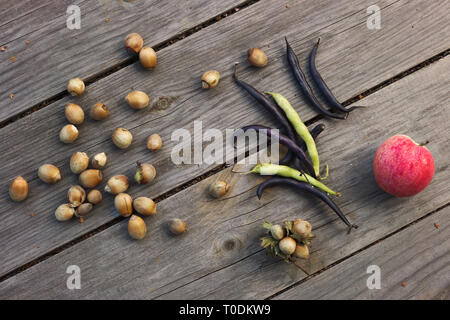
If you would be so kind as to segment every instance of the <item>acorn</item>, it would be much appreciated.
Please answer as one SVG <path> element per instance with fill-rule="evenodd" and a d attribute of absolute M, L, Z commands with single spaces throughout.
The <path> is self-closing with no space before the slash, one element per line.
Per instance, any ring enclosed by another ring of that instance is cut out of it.
<path fill-rule="evenodd" d="M 105 166 L 107 161 L 107 157 L 105 153 L 103 152 L 95 155 L 92 159 L 92 164 L 93 168 L 98 169 L 103 169 Z"/>
<path fill-rule="evenodd" d="M 128 188 L 129 186 L 129 182 L 127 176 L 123 175 L 118 175 L 111 177 L 108 181 L 104 189 L 106 193 L 107 192 L 113 194 L 117 194 L 125 192 Z"/>
<path fill-rule="evenodd" d="M 179 235 L 185 232 L 186 230 L 186 226 L 185 222 L 179 219 L 175 218 L 168 220 L 168 227 L 171 233 L 175 235 Z"/>
<path fill-rule="evenodd" d="M 72 124 L 67 124 L 69 125 L 65 125 L 61 130 L 59 135 L 60 141 L 66 144 L 68 144 L 74 142 L 78 137 L 79 133 L 77 128 Z"/>
<path fill-rule="evenodd" d="M 157 62 L 157 56 L 155 51 L 150 47 L 145 46 L 140 50 L 139 55 L 139 59 L 141 63 L 141 65 L 145 68 L 153 68 L 156 66 Z"/>
<path fill-rule="evenodd" d="M 146 148 L 153 151 L 155 150 L 159 150 L 162 146 L 162 141 L 161 137 L 157 134 L 152 134 L 152 135 L 148 137 L 146 145 L 148 147 Z"/>
<path fill-rule="evenodd" d="M 201 82 L 202 80 L 202 86 L 204 89 L 208 89 L 213 88 L 217 86 L 219 82 L 220 76 L 219 72 L 215 70 L 211 70 L 206 72 L 202 75 Z"/>
<path fill-rule="evenodd" d="M 148 106 L 150 100 L 148 95 L 144 92 L 140 91 L 133 91 L 128 94 L 125 99 L 131 108 L 136 109 L 142 109 Z"/>
<path fill-rule="evenodd" d="M 285 232 L 284 228 L 280 225 L 273 225 L 270 229 L 270 233 L 275 240 L 280 240 L 284 238 L 285 236 Z"/>
<path fill-rule="evenodd" d="M 284 254 L 289 255 L 293 254 L 295 251 L 297 245 L 295 240 L 293 238 L 289 237 L 284 237 L 283 239 L 279 241 L 279 248 Z"/>
<path fill-rule="evenodd" d="M 139 197 L 133 200 L 133 206 L 136 211 L 141 214 L 145 216 L 148 216 L 156 214 L 156 206 L 155 202 L 151 199 L 146 197 Z"/>
<path fill-rule="evenodd" d="M 87 196 L 87 201 L 92 204 L 95 205 L 101 202 L 103 197 L 102 198 L 102 193 L 98 190 L 94 189 L 90 191 L 89 192 Z"/>
<path fill-rule="evenodd" d="M 58 221 L 66 221 L 72 218 L 75 213 L 75 209 L 69 204 L 63 204 L 58 207 L 55 212 L 55 216 Z"/>
<path fill-rule="evenodd" d="M 302 244 L 298 244 L 294 252 L 294 256 L 300 258 L 304 259 L 308 259 L 309 257 L 309 249 L 306 245 Z"/>
<path fill-rule="evenodd" d="M 97 103 L 91 108 L 90 113 L 91 118 L 98 121 L 105 119 L 109 114 L 109 109 L 104 103 L 100 102 L 98 103 Z"/>
<path fill-rule="evenodd" d="M 293 222 L 292 230 L 293 232 L 294 233 L 298 235 L 302 238 L 312 237 L 311 236 L 312 227 L 311 225 L 308 221 L 300 220 L 302 219 L 298 219 Z"/>
<path fill-rule="evenodd" d="M 266 54 L 261 50 L 257 48 L 253 48 L 248 50 L 248 61 L 254 66 L 259 67 L 263 67 L 267 65 L 267 61 L 268 61 Z"/>
<path fill-rule="evenodd" d="M 139 184 L 145 184 L 150 182 L 153 181 L 156 176 L 156 171 L 153 165 L 149 164 L 146 163 L 142 164 L 139 162 L 137 162 L 137 167 L 135 175 L 135 181 Z"/>
<path fill-rule="evenodd" d="M 85 85 L 82 79 L 78 78 L 72 78 L 74 79 L 70 79 L 67 85 L 67 91 L 73 96 L 77 96 L 82 94 L 85 90 Z"/>
<path fill-rule="evenodd" d="M 114 203 L 114 205 L 116 209 L 121 216 L 127 217 L 131 215 L 133 210 L 132 201 L 132 200 L 131 196 L 125 193 L 120 193 L 115 196 Z"/>
<path fill-rule="evenodd" d="M 230 187 L 230 186 L 227 182 L 223 181 L 217 181 L 215 182 L 209 186 L 209 194 L 215 198 L 219 198 L 223 196 L 229 191 Z"/>
<path fill-rule="evenodd" d="M 49 164 L 45 164 L 38 168 L 38 175 L 41 180 L 47 183 L 53 184 L 61 180 L 61 176 L 60 171 L 56 166 Z"/>
<path fill-rule="evenodd" d="M 79 174 L 88 168 L 89 163 L 89 159 L 88 155 L 84 152 L 76 152 L 71 156 L 70 163 L 70 167 L 71 171 L 75 174 Z"/>
<path fill-rule="evenodd" d="M 143 219 L 138 216 L 134 215 L 132 215 L 129 220 L 128 225 L 128 232 L 130 236 L 134 239 L 139 240 L 143 239 L 145 236 L 147 231 L 145 223 Z"/>
<path fill-rule="evenodd" d="M 75 124 L 82 124 L 84 121 L 84 112 L 82 108 L 78 105 L 73 103 L 67 103 L 65 109 L 65 116 L 70 123 Z"/>
<path fill-rule="evenodd" d="M 68 200 L 72 206 L 73 207 L 77 207 L 81 205 L 85 201 L 86 197 L 86 193 L 85 191 L 82 187 L 78 185 L 73 185 L 75 186 L 71 186 L 68 192 L 67 196 Z"/>
<path fill-rule="evenodd" d="M 114 131 L 112 137 L 113 142 L 118 148 L 122 149 L 126 149 L 131 143 L 133 139 L 133 137 L 131 133 L 126 129 L 122 128 L 119 128 Z"/>
<path fill-rule="evenodd" d="M 137 33 L 131 33 L 130 35 L 129 33 L 125 39 L 124 46 L 129 53 L 133 53 L 135 54 L 139 53 L 143 46 L 143 38 Z"/>
<path fill-rule="evenodd" d="M 89 203 L 83 203 L 76 209 L 75 214 L 76 217 L 83 217 L 87 215 L 93 208 L 93 204 Z"/>
<path fill-rule="evenodd" d="M 103 178 L 103 174 L 100 170 L 96 169 L 89 169 L 82 172 L 79 177 L 79 181 L 80 183 L 83 187 L 88 189 L 96 187 L 102 180 Z"/>
<path fill-rule="evenodd" d="M 19 176 L 18 177 L 14 179 L 10 185 L 9 192 L 10 196 L 12 200 L 18 202 L 22 201 L 27 198 L 28 192 L 28 183 L 23 177 Z"/>

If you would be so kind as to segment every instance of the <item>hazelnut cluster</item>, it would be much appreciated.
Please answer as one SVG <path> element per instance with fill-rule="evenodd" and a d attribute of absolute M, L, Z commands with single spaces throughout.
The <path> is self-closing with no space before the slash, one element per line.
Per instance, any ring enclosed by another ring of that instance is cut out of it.
<path fill-rule="evenodd" d="M 261 239 L 261 246 L 274 256 L 279 256 L 288 262 L 292 262 L 292 257 L 295 257 L 303 259 L 309 259 L 309 246 L 311 245 L 311 241 L 314 237 L 312 234 L 312 226 L 308 221 L 297 219 L 297 220 L 284 222 L 284 226 L 278 225 L 279 224 L 273 225 L 268 222 L 263 222 L 263 227 L 268 231 L 268 235 L 262 238 Z"/>

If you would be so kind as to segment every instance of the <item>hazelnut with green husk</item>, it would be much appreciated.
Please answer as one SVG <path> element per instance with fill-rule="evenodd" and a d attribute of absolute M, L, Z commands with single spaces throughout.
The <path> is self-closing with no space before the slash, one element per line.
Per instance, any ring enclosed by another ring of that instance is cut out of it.
<path fill-rule="evenodd" d="M 308 272 L 298 265 L 293 258 L 309 259 L 309 251 L 308 246 L 311 245 L 311 241 L 314 237 L 311 232 L 312 228 L 310 222 L 299 219 L 293 221 L 285 221 L 284 226 L 278 225 L 273 225 L 268 222 L 264 222 L 262 226 L 268 231 L 268 235 L 261 238 L 261 246 L 266 249 L 269 254 L 280 257 L 289 263 L 293 263 L 297 267 L 307 274 Z"/>

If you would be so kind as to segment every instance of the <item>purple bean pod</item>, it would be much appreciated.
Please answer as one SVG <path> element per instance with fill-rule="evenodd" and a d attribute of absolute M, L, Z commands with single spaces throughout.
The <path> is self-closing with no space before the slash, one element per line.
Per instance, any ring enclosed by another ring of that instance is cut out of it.
<path fill-rule="evenodd" d="M 352 228 L 358 229 L 358 225 L 351 224 L 347 218 L 340 209 L 325 192 L 307 183 L 299 181 L 292 179 L 281 177 L 272 177 L 260 184 L 257 189 L 257 195 L 260 200 L 264 190 L 270 187 L 280 185 L 284 185 L 291 186 L 299 190 L 307 192 L 313 195 L 321 200 L 327 204 L 338 216 L 348 227 L 348 232 L 349 234 Z"/>
<path fill-rule="evenodd" d="M 237 84 L 243 88 L 260 104 L 272 113 L 272 114 L 282 126 L 286 134 L 291 140 L 295 140 L 295 134 L 289 122 L 286 118 L 282 111 L 265 95 L 246 82 L 238 78 L 237 71 L 237 64 L 236 62 L 234 72 L 234 78 Z M 283 159 L 280 160 L 279 164 L 287 164 L 292 161 L 293 156 L 292 152 L 289 150 Z"/>
<path fill-rule="evenodd" d="M 305 167 L 307 171 L 307 173 L 314 177 L 315 177 L 314 173 L 314 169 L 310 160 L 303 149 L 302 149 L 292 140 L 280 133 L 278 134 L 274 132 L 272 128 L 266 126 L 260 125 L 249 125 L 240 129 L 245 132 L 252 129 L 258 132 L 264 132 L 271 138 L 278 139 L 279 142 L 287 147 L 291 151 L 292 151 Z M 303 170 L 299 170 L 302 172 L 303 174 Z"/>
<path fill-rule="evenodd" d="M 320 41 L 320 37 L 317 42 L 314 46 L 310 54 L 309 60 L 309 64 L 312 78 L 315 83 L 327 101 L 331 108 L 338 112 L 348 113 L 358 108 L 362 108 L 362 106 L 354 106 L 347 109 L 340 103 L 329 88 L 317 69 L 316 64 L 316 57 Z"/>
<path fill-rule="evenodd" d="M 334 113 L 329 111 L 329 110 L 322 106 L 314 94 L 311 87 L 307 81 L 303 71 L 299 64 L 298 59 L 293 50 L 289 44 L 287 38 L 285 37 L 286 44 L 287 48 L 287 59 L 296 79 L 304 93 L 304 95 L 313 107 L 321 113 L 326 116 L 337 119 L 345 120 L 348 114 L 343 115 Z"/>

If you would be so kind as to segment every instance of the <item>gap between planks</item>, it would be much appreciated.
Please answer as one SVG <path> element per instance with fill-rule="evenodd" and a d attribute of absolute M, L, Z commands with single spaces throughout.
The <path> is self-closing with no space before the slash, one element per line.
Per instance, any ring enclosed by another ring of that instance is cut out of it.
<path fill-rule="evenodd" d="M 399 233 L 413 225 L 417 224 L 423 220 L 436 214 L 442 210 L 450 206 L 450 202 L 436 209 L 413 221 L 390 233 L 379 239 L 356 251 L 321 269 L 301 280 L 264 299 L 266 300 L 270 300 L 297 286 L 301 285 L 306 282 L 324 272 L 342 263 L 364 251 L 393 236 Z"/>
<path fill-rule="evenodd" d="M 247 0 L 242 3 L 215 16 L 181 33 L 179 33 L 153 46 L 153 49 L 157 52 L 178 42 L 188 37 L 189 37 L 203 29 L 208 27 L 236 13 L 242 9 L 246 8 L 260 1 L 261 0 Z M 20 119 L 30 115 L 65 97 L 69 96 L 68 92 L 65 90 L 37 103 L 29 108 L 5 120 L 0 122 L 0 129 L 9 125 Z M 138 56 L 132 56 L 122 62 L 112 66 L 95 74 L 90 77 L 84 79 L 86 87 L 130 65 L 138 62 Z"/>
<path fill-rule="evenodd" d="M 40 263 L 65 250 L 80 243 L 85 240 L 121 222 L 126 218 L 118 217 L 62 245 L 0 277 L 0 283 Z M 450 54 L 450 48 L 406 70 L 391 78 L 386 80 L 371 88 L 343 102 L 342 105 L 347 106 L 372 94 L 400 80 L 405 77 L 422 69 L 440 60 Z M 288 290 L 307 281 L 326 270 L 345 261 L 355 255 L 390 237 L 429 216 L 447 207 L 450 203 L 447 204 L 406 225 L 401 228 L 339 260 L 332 264 L 314 273 L 294 284 L 265 299 L 271 299 Z M 211 176 L 227 168 L 228 164 L 222 164 L 205 173 L 190 180 L 181 185 L 166 192 L 154 199 L 155 204 L 185 189 L 190 187 Z M 172 37 L 178 39 L 171 43 L 170 39 L 157 46 L 156 51 L 171 45 L 183 39 L 180 35 Z M 304 122 L 307 126 L 311 125 L 325 117 L 320 114 Z M 235 8 L 240 8 L 249 6 L 254 3 L 260 0 L 250 0 L 239 6 L 232 9 L 234 13 Z M 93 81 L 88 83 L 90 84 L 114 72 L 107 73 L 109 74 L 104 73 Z M 200 30 L 197 25 L 188 36 Z M 137 61 L 137 57 L 133 61 L 116 70 L 116 71 Z M 210 23 L 208 26 L 215 22 L 208 22 L 216 19 L 216 17 L 203 24 Z M 58 96 L 64 97 L 66 93 L 62 92 Z M 37 109 L 22 116 L 29 115 Z M 42 107 L 43 108 L 52 102 L 50 102 Z M 226 12 L 219 15 L 220 16 L 226 14 Z M 0 128 L 7 125 L 0 125 Z M 16 118 L 13 122 L 20 118 Z"/>

